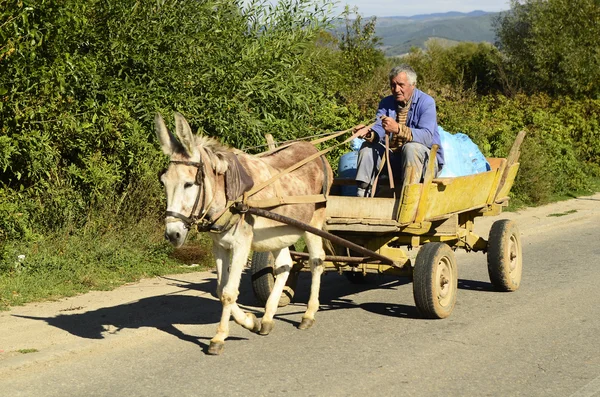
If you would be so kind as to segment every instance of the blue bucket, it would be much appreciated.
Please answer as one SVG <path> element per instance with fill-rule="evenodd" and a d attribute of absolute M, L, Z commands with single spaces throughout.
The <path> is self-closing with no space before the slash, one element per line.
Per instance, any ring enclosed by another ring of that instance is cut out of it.
<path fill-rule="evenodd" d="M 354 180 L 356 176 L 357 171 L 358 151 L 351 151 L 341 156 L 338 166 L 338 179 L 347 179 Z M 342 196 L 356 196 L 357 192 L 357 186 L 353 185 L 344 185 L 340 187 L 340 192 Z"/>

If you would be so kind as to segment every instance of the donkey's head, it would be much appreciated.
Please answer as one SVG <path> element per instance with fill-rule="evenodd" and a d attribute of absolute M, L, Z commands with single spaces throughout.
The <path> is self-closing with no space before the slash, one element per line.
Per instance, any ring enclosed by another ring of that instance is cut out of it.
<path fill-rule="evenodd" d="M 227 163 L 223 158 L 225 152 L 216 151 L 211 148 L 220 146 L 212 139 L 193 135 L 189 124 L 181 114 L 175 112 L 176 132 L 176 137 L 168 130 L 161 115 L 157 114 L 155 118 L 155 129 L 163 152 L 170 157 L 169 167 L 160 175 L 160 181 L 164 186 L 167 197 L 166 224 L 165 237 L 176 247 L 181 246 L 184 242 L 190 227 L 196 224 L 210 221 L 212 213 L 216 212 L 219 205 L 223 205 L 224 195 L 219 176 L 225 173 L 227 169 Z"/>

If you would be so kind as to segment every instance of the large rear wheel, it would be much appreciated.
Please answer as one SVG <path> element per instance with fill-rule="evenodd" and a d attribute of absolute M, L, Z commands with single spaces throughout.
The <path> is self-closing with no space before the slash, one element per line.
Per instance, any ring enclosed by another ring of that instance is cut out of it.
<path fill-rule="evenodd" d="M 453 310 L 456 302 L 458 279 L 457 268 L 454 253 L 447 244 L 438 242 L 424 244 L 417 255 L 413 272 L 413 293 L 416 306 L 423 317 L 434 319 L 439 319 L 448 317 Z"/>
<path fill-rule="evenodd" d="M 276 276 L 274 270 L 274 257 L 271 252 L 254 252 L 251 261 L 251 275 L 253 292 L 260 305 L 265 305 L 273 289 Z M 288 305 L 294 297 L 295 290 L 299 274 L 299 271 L 292 268 L 278 304 L 280 308 Z"/>
<path fill-rule="evenodd" d="M 500 220 L 493 223 L 488 240 L 488 251 L 487 255 L 488 273 L 492 284 L 497 291 L 514 291 L 519 288 L 522 276 L 522 250 L 520 237 L 520 233 L 515 222 L 508 220 Z"/>

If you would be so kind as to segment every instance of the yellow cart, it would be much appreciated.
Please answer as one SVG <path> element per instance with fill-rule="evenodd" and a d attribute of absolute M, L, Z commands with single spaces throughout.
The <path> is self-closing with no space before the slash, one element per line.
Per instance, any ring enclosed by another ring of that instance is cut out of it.
<path fill-rule="evenodd" d="M 315 231 L 331 242 L 332 250 L 325 260 L 326 270 L 334 270 L 345 274 L 351 281 L 360 282 L 369 273 L 390 274 L 412 278 L 415 304 L 422 316 L 428 318 L 444 318 L 450 315 L 455 305 L 458 282 L 457 266 L 454 253 L 458 247 L 467 251 L 486 251 L 489 277 L 494 288 L 501 291 L 514 291 L 519 288 L 522 272 L 522 253 L 520 235 L 516 223 L 508 220 L 499 220 L 493 223 L 487 241 L 473 232 L 474 221 L 479 216 L 498 216 L 508 204 L 509 193 L 518 171 L 519 149 L 525 134 L 523 130 L 518 135 L 507 158 L 487 158 L 491 166 L 491 171 L 467 176 L 433 179 L 433 167 L 427 170 L 423 183 L 406 185 L 399 198 L 366 198 L 329 195 L 327 203 L 327 221 L 324 232 Z M 260 303 L 266 302 L 274 281 L 271 253 L 254 253 L 251 264 L 253 292 Z M 308 257 L 306 253 L 291 251 L 295 263 L 279 306 L 286 306 L 293 297 L 297 277 Z M 430 157 L 435 158 L 435 146 Z"/>

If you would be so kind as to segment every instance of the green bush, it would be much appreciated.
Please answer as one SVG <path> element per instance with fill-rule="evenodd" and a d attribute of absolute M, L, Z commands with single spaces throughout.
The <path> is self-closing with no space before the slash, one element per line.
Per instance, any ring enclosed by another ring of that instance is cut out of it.
<path fill-rule="evenodd" d="M 488 43 L 460 43 L 450 47 L 442 45 L 438 41 L 432 40 L 427 43 L 426 51 L 414 47 L 405 58 L 406 62 L 412 65 L 419 72 L 420 78 L 425 87 L 434 87 L 438 88 L 445 87 L 450 90 L 473 91 L 478 94 L 483 95 L 495 93 L 503 90 L 505 86 L 502 57 L 497 48 Z"/>
<path fill-rule="evenodd" d="M 0 117 L 3 121 L 0 138 L 0 182 L 8 201 L 30 202 L 26 209 L 24 205 L 15 212 L 28 213 L 17 226 L 14 215 L 6 219 L 5 237 L 18 237 L 28 227 L 56 230 L 72 222 L 76 228 L 85 223 L 88 212 L 115 205 L 120 214 L 124 209 L 135 218 L 157 214 L 162 205 L 162 194 L 155 175 L 165 162 L 157 150 L 153 130 L 153 116 L 161 110 L 168 119 L 175 109 L 184 113 L 194 128 L 239 148 L 263 144 L 265 132 L 273 134 L 278 141 L 314 134 L 331 125 L 320 125 L 319 120 L 329 120 L 347 112 L 332 96 L 324 95 L 321 85 L 305 73 L 318 55 L 313 44 L 328 22 L 327 2 L 301 1 L 283 1 L 274 6 L 267 3 L 217 0 L 195 1 L 153 1 L 115 0 L 90 2 L 48 0 L 44 1 L 5 1 L 0 12 L 3 27 L 0 34 Z M 4 210 L 14 214 L 15 210 L 5 206 Z"/>
<path fill-rule="evenodd" d="M 598 148 L 600 101 L 573 101 L 565 98 L 553 99 L 546 95 L 527 96 L 521 95 L 514 98 L 499 96 L 465 96 L 460 100 L 437 95 L 439 124 L 448 131 L 466 133 L 475 141 L 486 156 L 493 157 L 506 157 L 517 132 L 524 129 L 527 133 L 521 152 L 521 167 L 513 192 L 523 204 L 538 204 L 547 202 L 556 197 L 576 191 L 591 191 L 593 179 L 597 177 L 600 166 L 600 154 Z"/>
<path fill-rule="evenodd" d="M 518 203 L 539 204 L 560 195 L 592 188 L 591 181 L 600 175 L 600 102 L 597 98 L 596 59 L 589 56 L 597 37 L 585 34 L 584 46 L 571 47 L 576 24 L 551 36 L 558 47 L 536 35 L 522 47 L 535 52 L 532 65 L 517 62 L 521 54 L 508 50 L 515 36 L 505 35 L 500 50 L 487 44 L 464 43 L 448 48 L 431 42 L 426 52 L 415 50 L 405 59 L 384 59 L 374 32 L 375 20 L 352 19 L 348 9 L 336 23 L 330 25 L 330 0 L 283 0 L 272 6 L 270 2 L 234 0 L 90 0 L 0 0 L 0 296 L 3 306 L 55 294 L 71 294 L 91 288 L 105 288 L 146 275 L 175 271 L 185 256 L 162 243 L 160 220 L 165 198 L 156 176 L 167 160 L 160 152 L 154 135 L 153 117 L 159 110 L 172 125 L 172 111 L 184 113 L 194 129 L 240 149 L 263 150 L 265 132 L 279 141 L 308 137 L 372 121 L 379 99 L 389 94 L 388 73 L 394 63 L 409 62 L 419 72 L 419 87 L 436 97 L 439 124 L 449 131 L 468 133 L 487 156 L 505 157 L 519 129 L 529 131 L 522 148 L 521 169 L 512 193 Z M 558 71 L 544 70 L 556 57 L 555 48 L 574 48 L 560 60 Z M 347 148 L 341 146 L 328 155 L 333 168 Z M 199 236 L 194 242 L 205 258 L 209 241 Z M 505 21 L 504 29 L 523 16 L 521 7 Z M 563 0 L 553 0 L 535 5 L 553 11 Z M 519 94 L 520 87 L 540 93 L 530 96 Z M 537 68 L 531 75 L 525 73 L 530 66 Z M 70 287 L 58 293 L 61 283 Z"/>

